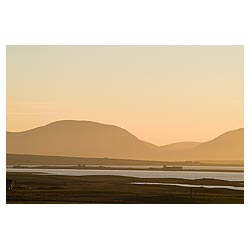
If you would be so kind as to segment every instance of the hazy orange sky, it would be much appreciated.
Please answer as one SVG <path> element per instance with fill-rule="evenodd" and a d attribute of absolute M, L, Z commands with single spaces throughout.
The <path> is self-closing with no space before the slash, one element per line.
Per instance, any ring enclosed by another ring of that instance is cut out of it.
<path fill-rule="evenodd" d="M 229 130 L 244 127 L 243 96 L 243 65 L 243 46 L 7 46 L 7 131 L 21 131 L 47 124 L 56 120 L 87 120 L 116 125 L 124 128 L 141 139 L 159 145 L 182 141 L 207 141 Z"/>

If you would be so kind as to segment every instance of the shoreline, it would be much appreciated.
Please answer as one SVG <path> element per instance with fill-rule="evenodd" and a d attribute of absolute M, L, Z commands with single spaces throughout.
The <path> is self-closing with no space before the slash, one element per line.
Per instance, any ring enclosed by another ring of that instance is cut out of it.
<path fill-rule="evenodd" d="M 191 169 L 193 168 L 187 169 L 173 167 L 173 169 L 170 168 L 172 167 L 168 167 L 168 169 L 160 168 L 155 167 L 155 168 L 150 167 L 140 168 L 133 167 L 129 168 L 117 167 L 111 167 L 113 166 L 106 167 L 102 166 L 98 167 L 93 167 L 85 166 L 87 167 L 65 166 L 67 167 L 59 166 L 38 166 L 34 167 L 22 166 L 14 166 L 12 167 L 6 167 L 6 171 L 8 169 L 42 169 L 47 170 L 59 169 L 72 170 L 103 170 L 107 171 L 118 170 L 129 170 L 134 171 L 132 170 L 141 171 L 161 171 L 165 172 L 172 171 L 178 171 L 183 172 L 187 171 L 198 172 L 235 172 L 244 173 L 244 169 L 242 170 L 238 169 L 240 170 L 232 169 L 233 170 L 227 169 Z"/>
<path fill-rule="evenodd" d="M 161 166 L 165 165 L 170 166 L 220 166 L 244 167 L 244 160 L 189 160 L 191 161 L 185 160 L 143 160 L 129 159 L 107 158 L 95 158 L 81 157 L 59 156 L 37 155 L 19 154 L 7 153 L 6 156 L 7 165 L 68 165 L 77 165 L 81 164 L 88 165 L 117 165 L 124 166 L 128 165 L 141 166 L 151 166 L 149 165 L 157 166 Z"/>

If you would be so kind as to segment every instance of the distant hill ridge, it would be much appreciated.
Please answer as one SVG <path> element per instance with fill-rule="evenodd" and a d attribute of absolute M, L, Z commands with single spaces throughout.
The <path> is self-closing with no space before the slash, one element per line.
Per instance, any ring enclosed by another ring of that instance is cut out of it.
<path fill-rule="evenodd" d="M 7 153 L 18 154 L 47 155 L 56 156 L 84 157 L 128 159 L 143 160 L 198 160 L 244 160 L 244 129 L 242 128 L 235 130 L 229 131 L 221 135 L 210 141 L 204 143 L 196 142 L 181 142 L 159 147 L 155 145 L 141 140 L 126 130 L 117 126 L 104 124 L 90 121 L 83 121 L 65 120 L 51 123 L 47 125 L 20 132 L 7 132 Z"/>

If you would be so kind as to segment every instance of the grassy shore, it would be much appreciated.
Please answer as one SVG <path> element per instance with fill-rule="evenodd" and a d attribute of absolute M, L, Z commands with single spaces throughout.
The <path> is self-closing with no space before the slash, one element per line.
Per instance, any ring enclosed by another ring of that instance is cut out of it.
<path fill-rule="evenodd" d="M 14 154 L 6 154 L 7 165 L 54 165 L 52 164 L 59 165 L 76 165 L 80 164 L 91 165 L 118 165 L 123 166 L 121 165 L 129 166 L 127 165 L 142 166 L 151 166 L 149 165 L 160 166 L 166 165 L 175 166 L 217 166 L 244 166 L 244 161 L 184 161 L 155 161 L 143 160 L 123 159 L 101 158 L 90 158 L 72 157 L 54 156 L 36 155 Z"/>
<path fill-rule="evenodd" d="M 189 180 L 185 179 L 147 178 L 141 178 L 114 176 L 74 176 L 52 175 L 40 175 L 29 173 L 12 173 L 8 172 L 6 177 L 14 181 L 14 185 L 13 190 L 7 191 L 6 198 L 6 203 L 31 203 L 29 204 L 37 203 L 46 204 L 57 203 L 61 204 L 74 203 L 93 204 L 91 203 L 108 204 L 114 203 L 137 204 L 183 204 L 187 203 L 192 204 L 200 203 L 207 204 L 244 204 L 244 191 L 219 188 L 186 187 L 161 185 L 133 185 L 132 182 L 167 183 L 175 184 L 210 185 L 224 186 L 228 185 L 233 186 L 242 186 L 243 182 L 233 181 L 225 181 L 209 179 Z"/>

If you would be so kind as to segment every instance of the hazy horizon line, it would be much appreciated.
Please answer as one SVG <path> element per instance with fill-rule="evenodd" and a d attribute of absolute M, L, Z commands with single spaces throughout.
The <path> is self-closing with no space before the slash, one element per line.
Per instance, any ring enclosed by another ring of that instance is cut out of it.
<path fill-rule="evenodd" d="M 65 122 L 69 121 L 76 122 L 87 122 L 99 124 L 109 126 L 114 126 L 127 131 L 129 133 L 134 136 L 140 140 L 144 142 L 147 142 L 154 145 L 159 147 L 179 143 L 195 142 L 200 143 L 204 143 L 212 140 L 225 133 L 236 130 L 240 129 L 244 129 L 244 127 L 235 128 L 230 130 L 226 130 L 225 132 L 219 134 L 208 140 L 204 141 L 197 141 L 191 140 L 179 141 L 168 143 L 163 145 L 159 145 L 145 140 L 140 138 L 133 134 L 128 130 L 124 128 L 117 125 L 106 123 L 94 121 L 88 120 L 78 120 L 68 119 L 64 119 L 62 120 L 57 120 L 47 123 L 46 124 L 30 128 L 25 130 L 15 131 L 8 131 L 6 128 L 6 132 L 9 133 L 16 133 L 27 132 L 31 130 L 44 127 L 57 122 Z"/>

